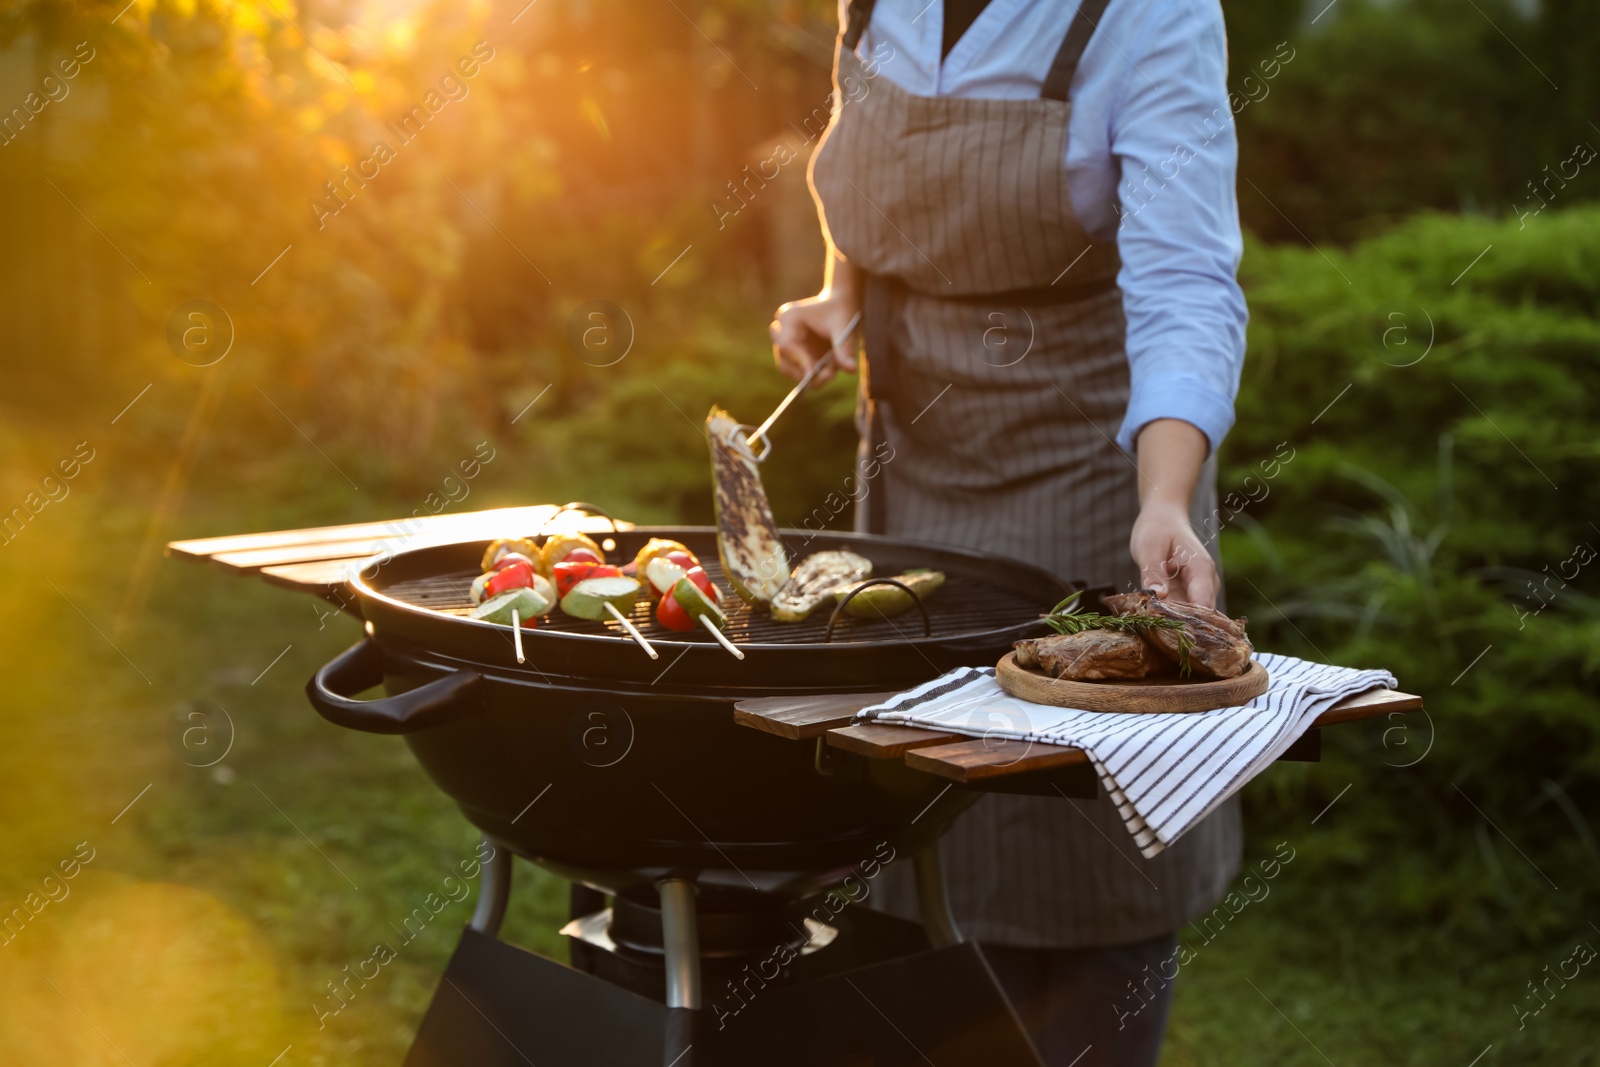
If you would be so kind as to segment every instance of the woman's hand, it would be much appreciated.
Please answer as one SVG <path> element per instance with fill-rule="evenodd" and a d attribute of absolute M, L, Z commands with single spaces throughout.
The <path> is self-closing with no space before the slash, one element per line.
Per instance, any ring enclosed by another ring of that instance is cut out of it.
<path fill-rule="evenodd" d="M 1163 597 L 1214 608 L 1219 582 L 1215 563 L 1196 534 L 1189 518 L 1190 502 L 1210 445 L 1201 430 L 1183 420 L 1164 418 L 1152 421 L 1139 432 L 1136 442 L 1141 509 L 1130 536 L 1130 553 L 1140 572 L 1140 585 Z"/>
<path fill-rule="evenodd" d="M 1193 530 L 1187 508 L 1172 503 L 1146 500 L 1134 525 L 1130 541 L 1131 554 L 1140 571 L 1141 585 L 1162 597 L 1214 608 L 1219 580 L 1215 563 Z"/>
<path fill-rule="evenodd" d="M 834 361 L 819 372 L 812 385 L 817 388 L 830 380 L 838 370 L 855 373 L 857 366 L 854 348 L 845 332 L 860 310 L 860 300 L 852 293 L 836 288 L 812 297 L 784 304 L 778 310 L 769 330 L 773 342 L 774 358 L 779 370 L 790 378 L 798 380 L 832 348 L 834 352 Z"/>

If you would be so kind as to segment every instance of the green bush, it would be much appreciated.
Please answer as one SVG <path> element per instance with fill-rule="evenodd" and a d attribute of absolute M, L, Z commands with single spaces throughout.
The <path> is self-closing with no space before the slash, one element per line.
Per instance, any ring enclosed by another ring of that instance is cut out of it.
<path fill-rule="evenodd" d="M 1223 493 L 1257 497 L 1223 528 L 1231 606 L 1250 615 L 1257 645 L 1359 666 L 1387 666 L 1406 690 L 1426 696 L 1430 723 L 1379 723 L 1366 735 L 1334 730 L 1343 758 L 1248 793 L 1259 821 L 1286 830 L 1352 787 L 1306 849 L 1341 902 L 1478 932 L 1550 933 L 1591 902 L 1600 852 L 1583 812 L 1595 810 L 1600 769 L 1596 702 L 1600 601 L 1594 597 L 1600 494 L 1591 481 L 1600 379 L 1600 210 L 1588 208 L 1540 217 L 1527 226 L 1427 216 L 1344 252 L 1251 246 L 1242 272 L 1253 316 L 1237 424 L 1224 449 Z M 1259 467 L 1286 443 L 1293 457 L 1267 482 Z M 1359 899 L 1337 888 L 1342 880 L 1361 883 Z"/>

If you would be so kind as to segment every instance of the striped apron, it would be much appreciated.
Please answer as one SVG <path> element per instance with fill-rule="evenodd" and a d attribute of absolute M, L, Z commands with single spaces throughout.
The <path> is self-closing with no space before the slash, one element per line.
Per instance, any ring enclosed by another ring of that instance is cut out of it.
<path fill-rule="evenodd" d="M 858 529 L 992 551 L 1046 567 L 1065 578 L 1132 589 L 1139 578 L 1127 544 L 1138 506 L 1135 466 L 1113 441 L 1130 398 L 1116 246 L 1091 242 L 1070 203 L 1065 155 L 1071 79 L 1107 0 L 1083 0 L 1036 101 L 917 96 L 902 90 L 856 54 L 874 0 L 853 0 L 835 53 L 835 113 L 810 165 L 812 189 L 835 247 L 868 274 L 858 426 L 862 436 Z M 1241 833 L 1237 804 L 1232 800 L 1153 860 L 1142 859 L 1110 802 L 990 795 L 968 812 L 942 842 L 952 907 L 967 937 L 996 944 L 1060 947 L 1126 944 L 1174 931 L 1215 905 L 1238 870 Z M 888 911 L 917 917 L 912 877 L 903 865 L 885 870 L 871 898 Z M 1210 461 L 1194 496 L 1196 522 L 1215 508 L 1215 466 Z"/>

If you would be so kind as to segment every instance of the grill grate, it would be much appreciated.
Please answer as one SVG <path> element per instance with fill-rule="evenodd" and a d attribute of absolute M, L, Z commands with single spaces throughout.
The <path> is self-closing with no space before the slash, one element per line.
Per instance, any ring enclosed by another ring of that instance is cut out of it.
<path fill-rule="evenodd" d="M 988 631 L 1037 619 L 1042 614 L 1038 599 L 980 579 L 946 571 L 946 582 L 926 601 L 934 637 L 951 637 Z M 724 607 L 728 613 L 727 635 L 738 644 L 823 644 L 832 606 L 826 603 L 801 622 L 779 622 L 764 609 L 754 609 L 734 595 L 714 554 L 701 555 L 702 565 L 724 593 Z M 471 569 L 398 582 L 383 589 L 384 595 L 408 604 L 453 616 L 467 616 L 471 613 L 470 585 L 480 572 Z M 923 637 L 922 615 L 914 608 L 890 619 L 868 619 L 841 615 L 833 636 L 834 643 L 888 643 Z M 643 599 L 632 608 L 631 620 L 650 639 L 712 644 L 713 638 L 703 631 L 680 632 L 669 630 L 654 621 L 654 604 Z M 598 635 L 627 636 L 615 620 L 593 621 L 571 617 L 558 609 L 540 620 L 539 629 Z M 879 569 L 880 576 L 895 572 Z"/>

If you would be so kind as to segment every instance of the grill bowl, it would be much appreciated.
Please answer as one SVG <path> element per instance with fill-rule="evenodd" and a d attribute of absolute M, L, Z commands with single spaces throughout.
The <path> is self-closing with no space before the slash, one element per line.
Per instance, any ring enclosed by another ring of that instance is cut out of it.
<path fill-rule="evenodd" d="M 1017 639 L 1049 632 L 1039 618 L 1075 588 L 1044 570 L 1003 557 L 870 535 L 782 532 L 792 560 L 820 550 L 848 549 L 871 559 L 878 577 L 920 567 L 944 571 L 946 584 L 927 600 L 933 635 L 924 637 L 920 613 L 913 611 L 888 619 L 864 619 L 841 615 L 830 643 L 825 638 L 831 607 L 825 606 L 800 623 L 779 622 L 733 597 L 717 558 L 715 529 L 706 527 L 644 527 L 612 534 L 618 548 L 607 556 L 626 562 L 651 537 L 673 538 L 687 545 L 726 594 L 727 635 L 747 653 L 744 662 L 733 659 L 705 632 L 675 633 L 657 625 L 647 600 L 636 604 L 631 619 L 661 653 L 661 661 L 650 660 L 615 623 L 575 619 L 557 610 L 522 637 L 527 664 L 517 665 L 510 628 L 470 619 L 469 588 L 487 541 L 435 546 L 398 554 L 355 582 L 362 613 L 380 636 L 479 663 L 523 670 L 535 678 L 565 675 L 691 691 L 736 690 L 743 696 L 791 691 L 876 691 L 914 684 L 958 666 L 993 664 Z"/>
<path fill-rule="evenodd" d="M 1000 557 L 865 535 L 826 534 L 807 539 L 805 552 L 845 547 L 872 559 L 880 576 L 919 566 L 944 570 L 948 581 L 928 602 L 933 634 L 924 637 L 917 611 L 886 620 L 840 619 L 832 642 L 825 640 L 826 609 L 802 623 L 778 623 L 730 598 L 729 634 L 747 653 L 737 661 L 707 635 L 677 634 L 656 626 L 642 603 L 633 617 L 662 655 L 653 661 L 615 626 L 556 615 L 523 635 L 527 664 L 516 664 L 509 628 L 471 620 L 466 592 L 486 542 L 433 546 L 396 555 L 355 585 L 369 638 L 319 672 L 307 688 L 315 707 L 335 723 L 374 732 L 403 733 L 420 764 L 477 827 L 515 852 L 565 877 L 614 892 L 635 892 L 668 874 L 692 878 L 705 889 L 804 897 L 835 884 L 888 847 L 902 855 L 938 837 L 976 796 L 894 761 L 865 761 L 832 774 L 818 773 L 819 747 L 773 737 L 735 724 L 732 704 L 749 696 L 886 690 L 912 686 L 956 666 L 993 664 L 1016 639 L 1043 631 L 1040 616 L 1072 588 L 1043 570 Z M 630 555 L 653 535 L 687 543 L 720 583 L 713 529 L 642 528 L 616 533 L 617 557 Z M 349 697 L 381 683 L 390 697 L 365 703 Z M 808 535 L 787 531 L 793 548 Z"/>

